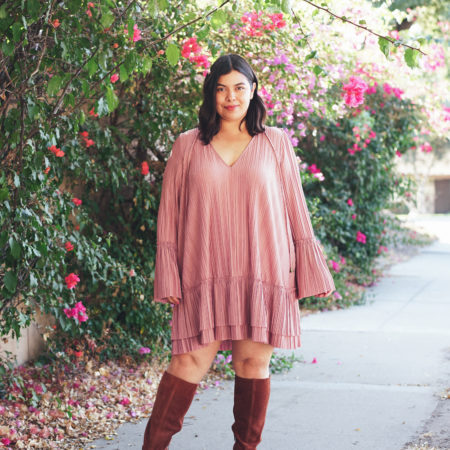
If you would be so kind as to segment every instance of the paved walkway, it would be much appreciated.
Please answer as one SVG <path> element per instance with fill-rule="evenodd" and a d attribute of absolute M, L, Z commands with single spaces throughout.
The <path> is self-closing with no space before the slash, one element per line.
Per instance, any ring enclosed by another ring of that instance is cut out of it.
<path fill-rule="evenodd" d="M 440 449 L 450 449 L 450 400 L 439 400 L 439 395 L 450 383 L 450 216 L 418 219 L 439 235 L 440 240 L 425 248 L 409 260 L 393 266 L 379 284 L 371 289 L 367 304 L 344 310 L 314 314 L 302 318 L 302 347 L 295 352 L 304 358 L 305 363 L 297 363 L 290 373 L 272 376 L 272 392 L 260 450 L 347 450 L 351 449 L 372 450 L 400 450 L 406 448 L 408 442 L 415 442 L 424 431 L 432 431 L 433 442 Z M 207 391 L 196 397 L 186 417 L 183 430 L 173 437 L 171 446 L 172 450 L 231 450 L 233 445 L 232 424 L 233 381 L 225 382 L 223 388 Z M 140 449 L 146 421 L 137 424 L 124 424 L 113 441 L 100 440 L 93 443 L 97 449 Z M 314 357 L 318 360 L 316 364 L 310 364 Z"/>

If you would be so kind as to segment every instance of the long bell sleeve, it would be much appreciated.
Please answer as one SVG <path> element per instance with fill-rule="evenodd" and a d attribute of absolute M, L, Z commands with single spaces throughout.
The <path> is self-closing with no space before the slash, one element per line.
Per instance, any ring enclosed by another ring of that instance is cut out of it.
<path fill-rule="evenodd" d="M 180 201 L 180 194 L 182 171 L 182 154 L 183 148 L 180 136 L 174 142 L 171 153 L 167 161 L 163 176 L 162 187 L 157 219 L 157 246 L 155 264 L 154 289 L 154 301 L 162 303 L 168 303 L 167 296 L 173 296 L 182 299 L 180 273 L 177 258 L 178 224 Z"/>
<path fill-rule="evenodd" d="M 319 243 L 314 234 L 304 195 L 297 158 L 291 142 L 286 133 L 282 131 L 283 136 L 281 140 L 282 152 L 280 163 L 286 198 L 288 212 L 295 249 L 296 267 L 295 271 L 296 285 L 296 298 L 298 299 L 324 293 L 335 289 L 335 285 Z"/>

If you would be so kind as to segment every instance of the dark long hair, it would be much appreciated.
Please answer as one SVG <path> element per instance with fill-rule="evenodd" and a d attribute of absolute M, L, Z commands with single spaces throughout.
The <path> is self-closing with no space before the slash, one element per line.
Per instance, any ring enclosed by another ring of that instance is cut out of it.
<path fill-rule="evenodd" d="M 253 136 L 265 130 L 264 123 L 266 116 L 266 109 L 263 101 L 257 92 L 258 88 L 258 80 L 253 70 L 246 60 L 239 55 L 230 53 L 219 57 L 212 65 L 209 72 L 204 81 L 203 88 L 203 102 L 199 110 L 198 117 L 199 121 L 197 127 L 200 131 L 199 136 L 205 145 L 209 144 L 213 137 L 219 132 L 221 116 L 217 114 L 216 107 L 216 94 L 217 82 L 221 75 L 227 74 L 236 69 L 248 79 L 251 89 L 255 81 L 256 87 L 249 105 L 247 113 L 239 125 L 240 126 L 245 119 L 247 130 L 251 136 Z"/>

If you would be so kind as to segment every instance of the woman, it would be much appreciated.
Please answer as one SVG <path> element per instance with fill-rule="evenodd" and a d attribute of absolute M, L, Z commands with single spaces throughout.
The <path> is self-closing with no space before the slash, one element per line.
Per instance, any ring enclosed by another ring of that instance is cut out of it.
<path fill-rule="evenodd" d="M 334 284 L 319 244 L 315 239 L 304 197 L 295 153 L 287 134 L 279 128 L 262 126 L 266 116 L 264 104 L 257 92 L 258 81 L 250 65 L 240 55 L 228 54 L 218 58 L 205 78 L 198 127 L 180 134 L 175 141 L 164 174 L 157 224 L 157 251 L 155 267 L 154 301 L 173 304 L 172 331 L 172 359 L 160 382 L 152 414 L 145 431 L 143 450 L 158 450 L 167 448 L 173 434 L 180 430 L 199 383 L 209 368 L 218 350 L 231 349 L 235 378 L 233 431 L 235 439 L 234 449 L 255 449 L 261 440 L 270 390 L 269 364 L 274 347 L 295 348 L 300 346 L 300 316 L 297 299 L 313 295 L 322 297 L 329 296 L 334 291 Z"/>

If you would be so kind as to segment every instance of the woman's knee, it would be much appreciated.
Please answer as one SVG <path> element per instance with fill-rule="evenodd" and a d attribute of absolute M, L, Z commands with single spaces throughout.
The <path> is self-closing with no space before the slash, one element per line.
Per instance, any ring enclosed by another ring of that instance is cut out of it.
<path fill-rule="evenodd" d="M 268 377 L 270 360 L 264 357 L 248 357 L 238 360 L 233 360 L 233 368 L 239 377 L 240 376 L 246 378 L 264 378 Z"/>
<path fill-rule="evenodd" d="M 188 353 L 172 355 L 172 359 L 168 369 L 168 371 L 174 375 L 184 379 L 188 381 L 198 383 L 203 377 L 211 365 L 213 359 L 217 352 L 220 342 L 216 343 L 212 343 L 209 345 L 200 349 Z"/>

